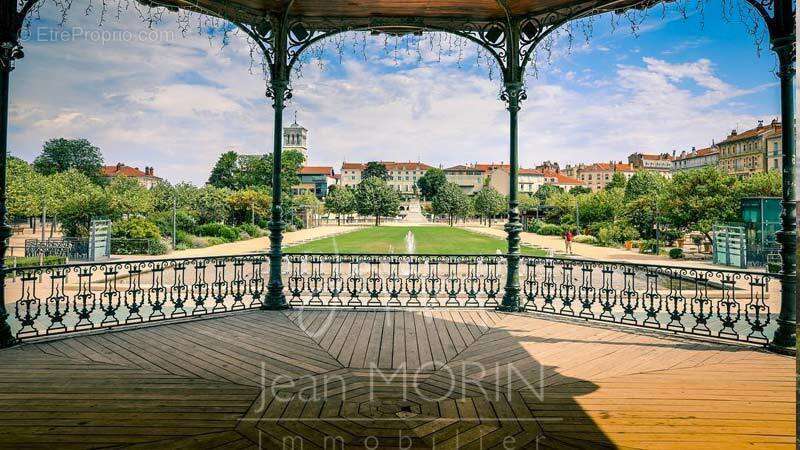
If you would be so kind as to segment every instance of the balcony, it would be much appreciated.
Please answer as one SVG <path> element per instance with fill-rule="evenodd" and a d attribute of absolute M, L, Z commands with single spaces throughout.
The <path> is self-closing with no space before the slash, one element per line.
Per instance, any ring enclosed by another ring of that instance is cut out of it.
<path fill-rule="evenodd" d="M 23 345 L 0 351 L 4 387 L 1 432 L 5 442 L 18 446 L 52 445 L 75 447 L 123 445 L 269 447 L 292 445 L 320 449 L 339 441 L 349 446 L 483 448 L 510 442 L 511 448 L 556 447 L 619 447 L 642 448 L 766 445 L 791 447 L 794 441 L 794 359 L 764 351 L 772 335 L 777 297 L 768 274 L 522 256 L 520 275 L 525 311 L 509 313 L 495 310 L 503 290 L 506 258 L 502 255 L 479 256 L 290 254 L 285 257 L 283 279 L 291 310 L 262 311 L 269 261 L 266 255 L 85 264 L 15 270 L 7 292 L 12 329 Z"/>

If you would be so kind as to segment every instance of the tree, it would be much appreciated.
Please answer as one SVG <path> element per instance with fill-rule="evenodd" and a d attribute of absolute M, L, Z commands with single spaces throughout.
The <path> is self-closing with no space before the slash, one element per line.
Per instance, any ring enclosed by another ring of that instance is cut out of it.
<path fill-rule="evenodd" d="M 770 172 L 754 174 L 747 178 L 742 179 L 737 183 L 736 190 L 736 195 L 738 199 L 749 197 L 782 197 L 782 177 L 779 171 L 775 170 Z"/>
<path fill-rule="evenodd" d="M 507 205 L 504 196 L 491 187 L 484 187 L 473 197 L 474 210 L 479 216 L 487 219 L 489 228 L 492 224 L 492 218 L 505 211 Z M 531 198 L 533 197 L 527 196 L 525 196 Z"/>
<path fill-rule="evenodd" d="M 614 172 L 610 181 L 606 184 L 605 189 L 609 190 L 617 188 L 625 189 L 627 183 L 626 178 L 624 174 L 620 172 Z"/>
<path fill-rule="evenodd" d="M 48 140 L 44 145 L 42 152 L 35 160 L 33 164 L 36 171 L 41 174 L 48 175 L 74 169 L 84 174 L 94 182 L 99 182 L 101 178 L 100 170 L 103 164 L 103 159 L 100 149 L 94 146 L 87 139 L 69 139 L 60 138 Z"/>
<path fill-rule="evenodd" d="M 379 162 L 371 161 L 373 162 L 368 162 L 366 167 L 362 174 L 362 180 L 365 180 L 369 178 L 375 177 L 379 178 L 383 180 L 388 180 L 389 176 L 385 165 Z"/>
<path fill-rule="evenodd" d="M 606 189 L 590 194 L 583 194 L 577 197 L 578 210 L 580 218 L 581 226 L 587 226 L 594 223 L 607 222 L 614 222 L 623 212 L 625 190 L 618 188 Z M 573 210 L 572 216 L 576 215 Z"/>
<path fill-rule="evenodd" d="M 562 187 L 551 185 L 546 184 L 539 187 L 537 191 L 534 195 L 538 198 L 541 204 L 545 204 L 548 198 L 554 193 L 563 193 L 564 191 Z"/>
<path fill-rule="evenodd" d="M 530 214 L 538 210 L 538 209 L 541 204 L 540 199 L 534 195 L 525 194 L 521 194 L 518 198 L 518 208 L 521 214 Z M 503 212 L 508 205 L 505 198 L 503 198 Z"/>
<path fill-rule="evenodd" d="M 194 201 L 193 209 L 197 212 L 197 217 L 200 224 L 220 222 L 224 222 L 230 215 L 230 208 L 227 200 L 231 190 L 210 186 L 206 186 L 199 189 L 196 197 Z"/>
<path fill-rule="evenodd" d="M 339 187 L 341 188 L 331 189 L 325 199 L 325 206 L 327 210 L 337 215 L 337 224 L 341 225 L 341 216 L 343 215 L 350 214 L 356 211 L 356 204 L 355 195 L 352 189 L 348 187 Z"/>
<path fill-rule="evenodd" d="M 710 232 L 714 224 L 736 221 L 739 210 L 739 202 L 733 192 L 737 183 L 736 178 L 725 173 L 715 167 L 706 167 L 697 170 L 683 171 L 676 173 L 664 191 L 663 212 L 664 217 L 671 227 L 680 230 L 693 230 L 702 232 L 710 239 Z"/>
<path fill-rule="evenodd" d="M 432 199 L 437 195 L 439 191 L 447 182 L 445 174 L 442 169 L 432 168 L 427 170 L 425 174 L 417 181 L 417 185 L 423 198 L 428 199 Z"/>
<path fill-rule="evenodd" d="M 109 198 L 109 205 L 112 213 L 115 218 L 120 218 L 126 215 L 146 215 L 153 211 L 153 198 L 149 190 L 140 184 L 135 178 L 122 176 L 116 176 L 109 184 L 106 188 L 106 193 Z"/>
<path fill-rule="evenodd" d="M 7 203 L 8 213 L 11 218 L 18 218 L 36 216 L 41 212 L 44 190 L 44 177 L 38 173 L 26 162 L 16 157 L 8 157 L 8 174 Z"/>
<path fill-rule="evenodd" d="M 469 202 L 468 197 L 464 193 L 459 186 L 453 183 L 446 183 L 440 190 L 438 194 L 432 199 L 432 206 L 434 214 L 448 216 L 449 225 L 452 226 L 456 217 L 464 217 L 469 211 Z"/>
<path fill-rule="evenodd" d="M 255 222 L 256 217 L 266 217 L 270 214 L 271 208 L 271 198 L 268 192 L 264 190 L 244 189 L 245 190 L 233 191 L 229 193 L 227 200 L 233 222 L 238 224 Z"/>
<path fill-rule="evenodd" d="M 305 162 L 305 158 L 301 152 L 296 150 L 290 150 L 282 152 L 281 165 L 281 188 L 282 192 L 287 194 L 291 192 L 292 187 L 296 186 L 299 182 L 298 172 Z M 264 186 L 272 187 L 272 175 L 274 160 L 274 154 L 268 154 L 263 161 L 263 168 L 253 172 L 254 176 L 258 174 L 265 178 L 263 182 Z M 262 183 L 256 178 L 256 183 Z M 252 173 L 249 169 L 247 173 Z M 257 186 L 263 184 L 253 184 Z"/>
<path fill-rule="evenodd" d="M 213 168 L 208 181 L 208 184 L 218 188 L 239 189 L 241 186 L 242 171 L 239 162 L 239 155 L 234 151 L 228 151 L 221 155 Z"/>
<path fill-rule="evenodd" d="M 668 181 L 661 175 L 655 172 L 642 170 L 635 173 L 628 181 L 625 187 L 625 201 L 629 202 L 644 196 L 654 196 L 663 190 Z"/>
<path fill-rule="evenodd" d="M 576 196 L 581 194 L 585 194 L 592 193 L 592 192 L 591 188 L 584 186 L 573 186 L 569 191 L 570 194 Z"/>
<path fill-rule="evenodd" d="M 92 184 L 90 187 L 78 192 L 66 199 L 60 208 L 59 215 L 62 231 L 65 236 L 80 237 L 84 237 L 88 235 L 91 221 L 95 219 L 102 219 L 109 218 L 111 214 L 111 209 L 109 201 L 109 197 L 101 187 Z"/>
<path fill-rule="evenodd" d="M 398 193 L 386 183 L 386 181 L 378 177 L 370 177 L 361 181 L 358 186 L 355 193 L 356 207 L 358 213 L 367 216 L 374 216 L 376 226 L 380 225 L 380 216 L 393 216 L 397 214 L 400 206 L 400 199 Z"/>

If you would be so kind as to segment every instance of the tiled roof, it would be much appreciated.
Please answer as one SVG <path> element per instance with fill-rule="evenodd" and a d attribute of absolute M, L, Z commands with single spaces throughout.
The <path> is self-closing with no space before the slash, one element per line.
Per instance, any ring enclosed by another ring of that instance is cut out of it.
<path fill-rule="evenodd" d="M 673 161 L 680 161 L 693 158 L 708 156 L 719 153 L 719 149 L 716 147 L 710 147 L 708 148 L 698 149 L 692 152 L 685 153 L 678 156 Z"/>
<path fill-rule="evenodd" d="M 501 169 L 510 170 L 510 164 L 495 164 L 493 163 L 489 164 L 481 163 L 479 164 L 475 164 L 475 169 L 485 172 L 496 169 Z"/>
<path fill-rule="evenodd" d="M 589 172 L 607 171 L 630 172 L 635 171 L 631 164 L 623 163 L 615 163 L 613 167 L 612 167 L 611 163 L 595 163 L 584 167 L 579 170 Z"/>
<path fill-rule="evenodd" d="M 379 161 L 379 163 L 385 166 L 387 170 L 427 170 L 433 167 L 420 162 L 411 162 Z M 350 163 L 344 162 L 342 165 L 342 169 L 352 169 L 363 170 L 367 167 L 367 163 Z"/>
<path fill-rule="evenodd" d="M 662 160 L 672 160 L 671 156 L 667 154 L 640 154 L 641 158 L 645 160 L 651 160 L 655 161 Z"/>
<path fill-rule="evenodd" d="M 547 179 L 553 178 L 556 179 L 558 185 L 582 185 L 581 181 L 575 178 L 567 176 L 559 172 L 547 171 L 543 172 L 543 174 Z"/>
<path fill-rule="evenodd" d="M 101 175 L 108 177 L 120 176 L 135 177 L 143 177 L 152 176 L 154 175 L 149 175 L 136 168 L 124 165 L 125 164 L 119 164 L 111 166 L 105 166 L 101 167 Z"/>
<path fill-rule="evenodd" d="M 366 166 L 366 164 L 360 163 L 351 163 L 343 162 L 342 167 L 343 171 L 345 169 L 354 169 L 363 170 Z"/>
<path fill-rule="evenodd" d="M 297 173 L 304 175 L 326 175 L 333 176 L 334 171 L 333 167 L 325 166 L 304 166 L 299 169 Z"/>
<path fill-rule="evenodd" d="M 533 169 L 524 168 L 520 168 L 517 172 L 521 175 L 543 175 L 543 172 L 539 170 Z"/>
<path fill-rule="evenodd" d="M 725 140 L 718 144 L 723 144 L 735 142 L 747 139 L 754 138 L 766 133 L 780 129 L 781 125 L 780 122 L 773 122 L 773 123 L 756 127 L 752 129 L 744 131 L 740 133 L 734 134 L 729 135 Z"/>

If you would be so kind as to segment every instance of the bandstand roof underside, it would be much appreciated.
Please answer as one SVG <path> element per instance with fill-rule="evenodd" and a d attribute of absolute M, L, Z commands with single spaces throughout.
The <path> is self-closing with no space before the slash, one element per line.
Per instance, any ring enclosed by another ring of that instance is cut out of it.
<path fill-rule="evenodd" d="M 371 19 L 418 19 L 423 23 L 427 21 L 466 20 L 475 23 L 501 21 L 511 16 L 536 17 L 575 9 L 592 10 L 587 15 L 597 14 L 634 7 L 643 7 L 658 3 L 659 0 L 293 0 L 152 0 L 153 4 L 195 11 L 220 17 L 251 21 L 272 15 L 279 15 L 288 8 L 290 17 L 302 18 L 307 24 L 321 23 L 333 19 L 351 19 L 364 23 Z"/>

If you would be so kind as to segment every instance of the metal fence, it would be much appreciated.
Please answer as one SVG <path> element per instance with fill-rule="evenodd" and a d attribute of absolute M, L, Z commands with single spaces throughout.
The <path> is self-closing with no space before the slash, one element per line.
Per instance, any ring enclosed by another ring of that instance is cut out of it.
<path fill-rule="evenodd" d="M 7 287 L 7 297 L 16 301 L 10 307 L 12 328 L 20 339 L 261 307 L 265 294 L 269 268 L 268 254 L 83 264 L 13 269 L 16 280 Z M 768 345 L 774 326 L 773 313 L 768 305 L 770 276 L 759 272 L 690 268 L 559 258 L 522 256 L 520 265 L 521 305 L 525 310 L 694 335 Z M 371 308 L 448 307 L 496 308 L 501 303 L 506 273 L 506 255 L 376 255 L 286 254 L 282 271 L 287 301 L 291 306 Z"/>

